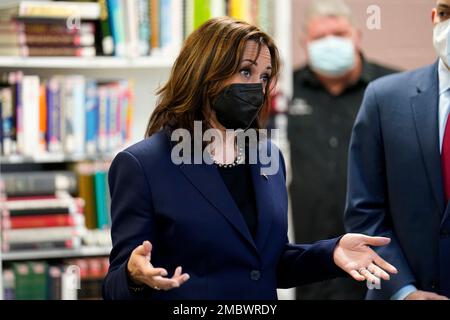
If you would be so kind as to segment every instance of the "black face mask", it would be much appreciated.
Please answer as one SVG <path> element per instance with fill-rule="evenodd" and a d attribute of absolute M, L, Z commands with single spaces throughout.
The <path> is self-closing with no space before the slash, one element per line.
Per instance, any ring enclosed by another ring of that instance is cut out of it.
<path fill-rule="evenodd" d="M 259 83 L 254 83 L 250 84 L 233 84 L 224 88 L 211 107 L 216 112 L 216 116 L 219 122 L 227 129 L 241 129 L 245 130 L 248 129 L 257 116 L 264 103 L 263 85 Z"/>

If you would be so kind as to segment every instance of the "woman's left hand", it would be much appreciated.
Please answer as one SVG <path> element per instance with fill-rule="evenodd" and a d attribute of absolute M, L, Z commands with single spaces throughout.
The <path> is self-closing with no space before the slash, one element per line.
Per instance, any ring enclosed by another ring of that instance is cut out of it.
<path fill-rule="evenodd" d="M 380 278 L 387 280 L 391 279 L 388 273 L 395 274 L 397 273 L 397 269 L 383 259 L 368 246 L 382 246 L 387 245 L 390 241 L 390 239 L 385 237 L 372 237 L 361 234 L 353 234 L 349 233 L 344 235 L 340 240 L 334 251 L 333 257 L 335 264 L 351 275 L 356 281 L 363 281 L 367 280 L 374 284 L 380 284 Z"/>

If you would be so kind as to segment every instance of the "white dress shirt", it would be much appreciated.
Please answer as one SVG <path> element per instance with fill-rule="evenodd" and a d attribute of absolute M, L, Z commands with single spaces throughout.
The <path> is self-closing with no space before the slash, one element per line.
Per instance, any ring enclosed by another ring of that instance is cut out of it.
<path fill-rule="evenodd" d="M 438 117 L 439 125 L 439 132 L 440 150 L 442 153 L 442 148 L 444 136 L 448 115 L 450 111 L 450 71 L 440 59 L 439 62 L 438 72 L 439 86 L 439 119 Z"/>

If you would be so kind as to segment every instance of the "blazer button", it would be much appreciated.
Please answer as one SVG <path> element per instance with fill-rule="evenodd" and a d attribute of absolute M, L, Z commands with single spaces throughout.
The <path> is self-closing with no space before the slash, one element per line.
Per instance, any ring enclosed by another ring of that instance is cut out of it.
<path fill-rule="evenodd" d="M 251 280 L 256 281 L 258 281 L 260 279 L 261 275 L 260 271 L 256 270 L 252 270 L 250 273 L 250 276 Z"/>
<path fill-rule="evenodd" d="M 431 284 L 431 289 L 434 290 L 438 290 L 438 285 L 436 281 L 433 281 Z"/>

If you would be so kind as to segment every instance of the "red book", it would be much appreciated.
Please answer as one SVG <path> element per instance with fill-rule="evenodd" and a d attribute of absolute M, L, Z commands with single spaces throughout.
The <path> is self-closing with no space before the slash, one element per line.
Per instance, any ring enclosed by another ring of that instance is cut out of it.
<path fill-rule="evenodd" d="M 63 214 L 61 215 L 53 215 L 41 216 L 43 215 L 35 216 L 21 216 L 6 218 L 4 218 L 3 223 L 3 229 L 15 229 L 30 228 L 53 227 L 76 226 L 75 220 L 73 215 L 67 215 Z"/>

